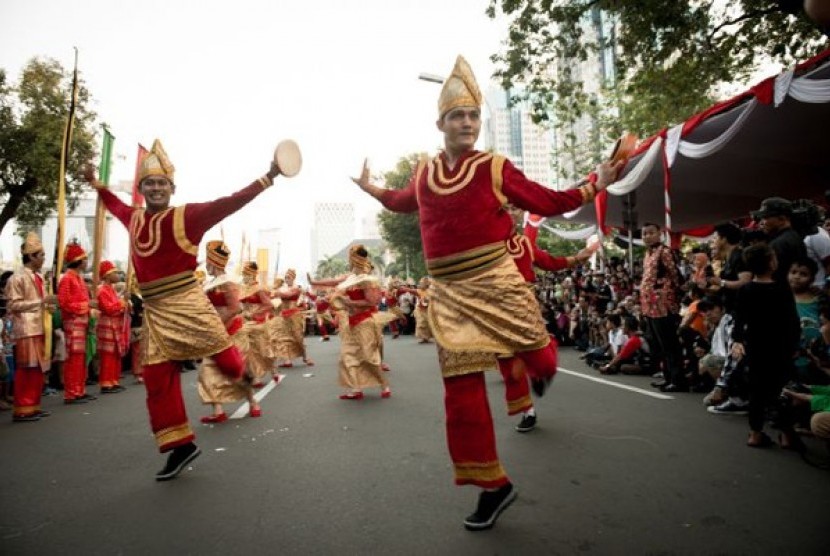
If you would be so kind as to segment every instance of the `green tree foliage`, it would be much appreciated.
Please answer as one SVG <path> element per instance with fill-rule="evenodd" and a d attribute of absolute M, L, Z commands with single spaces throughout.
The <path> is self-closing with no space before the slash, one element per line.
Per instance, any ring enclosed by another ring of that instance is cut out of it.
<path fill-rule="evenodd" d="M 319 261 L 315 273 L 315 277 L 320 279 L 325 278 L 335 278 L 348 273 L 348 263 L 344 259 L 333 256 L 327 256 Z"/>
<path fill-rule="evenodd" d="M 380 229 L 382 236 L 396 256 L 396 263 L 395 268 L 397 274 L 404 275 L 406 262 L 408 259 L 410 276 L 417 280 L 426 274 L 426 269 L 420 232 L 419 219 L 417 212 L 408 214 L 394 213 L 384 209 L 379 215 Z M 385 173 L 383 177 L 387 188 L 399 190 L 404 188 L 407 184 L 422 155 L 418 154 L 412 154 L 399 160 L 394 170 Z M 387 269 L 387 274 L 391 274 L 391 270 Z"/>
<path fill-rule="evenodd" d="M 35 58 L 25 66 L 16 85 L 8 83 L 5 70 L 0 69 L 0 206 L 0 232 L 11 218 L 16 218 L 21 230 L 41 225 L 56 208 L 57 188 L 63 134 L 70 104 L 72 72 L 65 70 L 56 60 Z M 90 100 L 89 91 L 80 83 L 71 153 L 67 165 L 67 198 L 70 209 L 74 207 L 82 187 L 79 170 L 82 165 L 95 157 L 94 125 L 95 115 L 88 107 Z"/>
<path fill-rule="evenodd" d="M 486 12 L 493 18 L 499 10 L 512 18 L 503 51 L 492 57 L 497 66 L 496 75 L 507 90 L 523 87 L 514 100 L 528 101 L 535 121 L 552 123 L 559 133 L 570 166 L 564 174 L 575 178 L 603 156 L 601 151 L 626 129 L 644 137 L 677 123 L 711 105 L 725 84 L 745 82 L 766 60 L 788 65 L 814 55 L 827 41 L 798 8 L 802 2 L 794 0 L 624 0 L 492 0 Z M 615 70 L 607 73 L 599 89 L 587 87 L 581 64 L 592 69 L 611 64 Z M 587 137 L 576 124 L 586 115 L 595 123 Z"/>

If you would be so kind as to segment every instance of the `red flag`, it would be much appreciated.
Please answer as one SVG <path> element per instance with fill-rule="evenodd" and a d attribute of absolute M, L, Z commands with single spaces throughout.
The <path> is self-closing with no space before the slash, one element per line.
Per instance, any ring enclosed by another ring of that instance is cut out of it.
<path fill-rule="evenodd" d="M 141 164 L 143 160 L 148 153 L 148 150 L 139 143 L 134 178 L 134 182 L 132 190 L 132 201 L 131 203 L 133 207 L 140 207 L 144 205 L 144 199 L 139 190 L 139 176 Z"/>

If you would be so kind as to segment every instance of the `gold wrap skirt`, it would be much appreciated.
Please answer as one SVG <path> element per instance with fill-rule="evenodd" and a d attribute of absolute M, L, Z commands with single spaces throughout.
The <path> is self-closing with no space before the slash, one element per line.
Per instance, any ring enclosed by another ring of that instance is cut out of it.
<path fill-rule="evenodd" d="M 249 374 L 256 379 L 260 379 L 272 370 L 274 357 L 274 345 L 272 341 L 271 319 L 262 323 L 251 321 L 246 322 L 238 334 L 242 336 L 237 344 L 243 351 L 247 364 Z"/>
<path fill-rule="evenodd" d="M 234 381 L 222 374 L 212 358 L 208 357 L 203 359 L 198 372 L 197 389 L 203 404 L 222 403 L 228 403 L 246 399 L 251 387 L 247 381 Z M 231 337 L 234 345 L 242 350 L 247 344 L 246 334 L 241 331 Z"/>
<path fill-rule="evenodd" d="M 141 360 L 144 365 L 158 364 L 167 361 L 177 361 L 201 359 L 223 351 L 232 345 L 231 339 L 216 311 L 199 285 L 195 283 L 183 291 L 144 300 L 144 318 L 143 322 Z"/>
<path fill-rule="evenodd" d="M 292 360 L 298 357 L 306 358 L 304 341 L 305 337 L 305 328 L 306 316 L 304 311 L 300 311 L 290 316 L 282 317 L 283 321 L 279 338 L 280 338 L 278 351 L 281 357 Z"/>
<path fill-rule="evenodd" d="M 428 319 L 428 307 L 419 306 L 414 309 L 414 315 L 416 322 L 415 337 L 421 340 L 429 340 L 433 337 Z"/>
<path fill-rule="evenodd" d="M 388 382 L 381 368 L 382 327 L 385 322 L 374 318 L 369 318 L 354 326 L 345 326 L 341 328 L 340 338 L 341 344 L 339 364 L 339 382 L 340 386 L 354 390 L 361 390 L 365 388 L 378 386 L 383 387 L 387 386 Z"/>
<path fill-rule="evenodd" d="M 504 255 L 492 266 L 459 278 L 433 278 L 428 315 L 430 328 L 439 345 L 439 360 L 443 376 L 453 376 L 497 368 L 495 356 L 539 349 L 547 346 L 549 339 L 536 298 L 509 255 Z"/>

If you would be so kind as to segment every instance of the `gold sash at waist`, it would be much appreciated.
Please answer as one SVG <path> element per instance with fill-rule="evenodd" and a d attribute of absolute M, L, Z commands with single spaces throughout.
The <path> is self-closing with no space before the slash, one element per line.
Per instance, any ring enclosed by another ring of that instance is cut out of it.
<path fill-rule="evenodd" d="M 139 289 L 144 300 L 155 298 L 159 298 L 178 293 L 188 289 L 197 282 L 195 275 L 192 271 L 186 271 L 152 281 L 139 284 Z"/>
<path fill-rule="evenodd" d="M 430 275 L 434 277 L 449 279 L 457 279 L 465 277 L 492 266 L 507 254 L 505 242 L 498 242 L 479 247 L 474 249 L 444 257 L 432 258 L 427 261 L 427 268 Z"/>

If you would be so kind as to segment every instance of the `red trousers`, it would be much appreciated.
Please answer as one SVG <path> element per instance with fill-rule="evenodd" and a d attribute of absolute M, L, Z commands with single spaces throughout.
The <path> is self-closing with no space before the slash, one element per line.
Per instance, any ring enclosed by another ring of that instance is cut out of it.
<path fill-rule="evenodd" d="M 143 374 L 143 371 L 141 363 L 140 350 L 140 342 L 138 341 L 130 344 L 130 350 L 132 373 L 137 378 L 141 378 Z"/>
<path fill-rule="evenodd" d="M 78 352 L 76 353 L 69 353 L 64 364 L 64 400 L 70 400 L 85 396 L 85 386 L 87 375 L 86 357 L 84 352 Z"/>
<path fill-rule="evenodd" d="M 193 441 L 195 436 L 189 424 L 181 389 L 181 362 L 167 361 L 161 363 L 143 366 L 143 374 L 147 395 L 146 401 L 150 418 L 151 427 L 156 439 L 159 451 L 163 453 Z M 232 346 L 212 356 L 221 372 L 236 381 L 243 376 L 245 369 L 244 359 L 236 346 Z"/>
<path fill-rule="evenodd" d="M 516 353 L 515 357 L 520 359 L 524 364 L 528 375 L 532 378 L 546 378 L 553 377 L 557 371 L 557 350 L 558 344 L 551 336 L 549 343 L 543 348 L 536 350 Z"/>
<path fill-rule="evenodd" d="M 505 385 L 505 399 L 507 407 L 508 415 L 515 415 L 533 408 L 533 403 L 530 393 L 529 382 L 523 361 L 515 356 L 507 359 L 498 359 L 499 369 L 503 377 Z"/>
<path fill-rule="evenodd" d="M 99 351 L 100 364 L 99 373 L 99 385 L 102 387 L 111 387 L 119 385 L 121 370 L 121 357 L 116 353 Z"/>
<path fill-rule="evenodd" d="M 14 376 L 14 399 L 13 416 L 18 417 L 33 415 L 39 412 L 41 407 L 41 397 L 44 381 L 44 374 L 40 367 L 27 367 L 25 368 L 17 367 Z"/>
<path fill-rule="evenodd" d="M 489 489 L 504 486 L 509 480 L 499 460 L 496 449 L 495 436 L 483 371 L 469 374 L 444 378 L 447 439 L 450 455 L 454 465 L 455 484 L 460 485 L 470 484 Z"/>

